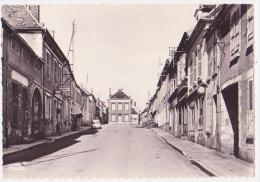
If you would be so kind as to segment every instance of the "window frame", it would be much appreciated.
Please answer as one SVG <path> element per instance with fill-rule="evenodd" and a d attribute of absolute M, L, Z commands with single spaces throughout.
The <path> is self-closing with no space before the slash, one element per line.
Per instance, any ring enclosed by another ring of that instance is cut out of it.
<path fill-rule="evenodd" d="M 248 4 L 247 7 L 247 27 L 246 36 L 247 44 L 247 48 L 251 47 L 254 43 L 254 5 L 250 4 Z M 249 37 L 250 35 L 250 39 Z"/>
<path fill-rule="evenodd" d="M 241 8 L 239 7 L 231 14 L 230 19 L 230 61 L 232 61 L 238 57 L 240 56 L 241 48 L 241 13 Z"/>

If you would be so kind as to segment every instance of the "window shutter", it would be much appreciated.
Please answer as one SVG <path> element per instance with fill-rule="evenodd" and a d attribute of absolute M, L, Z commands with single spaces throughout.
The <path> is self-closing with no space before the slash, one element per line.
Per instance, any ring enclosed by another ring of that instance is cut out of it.
<path fill-rule="evenodd" d="M 253 31 L 254 27 L 254 23 L 253 19 L 254 15 L 253 5 L 248 5 L 247 16 L 247 48 L 251 46 L 252 44 L 253 46 L 254 40 L 254 29 Z"/>
<path fill-rule="evenodd" d="M 236 30 L 237 31 L 236 34 L 236 56 L 239 56 L 239 54 L 241 50 L 241 11 L 240 7 L 237 11 L 237 17 L 236 15 L 237 19 L 237 23 Z"/>
<path fill-rule="evenodd" d="M 196 58 L 197 58 L 195 53 L 194 52 L 192 56 L 194 56 L 192 58 L 193 62 L 194 76 L 193 81 L 196 81 L 197 79 L 197 62 Z"/>

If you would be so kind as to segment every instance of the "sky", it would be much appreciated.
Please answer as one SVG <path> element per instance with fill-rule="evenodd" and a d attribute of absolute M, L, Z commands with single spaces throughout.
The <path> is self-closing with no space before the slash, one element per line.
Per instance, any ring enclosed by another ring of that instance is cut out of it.
<path fill-rule="evenodd" d="M 78 84 L 83 84 L 90 92 L 92 89 L 95 96 L 107 102 L 109 95 L 109 88 L 112 88 L 112 94 L 121 89 L 135 101 L 136 101 L 138 109 L 143 110 L 148 99 L 148 91 L 151 97 L 155 92 L 158 79 L 158 75 L 161 71 L 165 62 L 168 57 L 169 47 L 179 46 L 178 45 L 184 32 L 193 28 L 196 22 L 194 16 L 194 12 L 199 4 L 155 4 L 151 5 L 133 4 L 105 4 L 101 5 L 89 4 L 81 5 L 41 5 L 40 19 L 50 31 L 55 31 L 54 37 L 66 56 L 68 52 L 72 31 L 72 23 L 74 19 L 76 26 L 75 32 L 74 45 L 75 56 L 74 59 L 74 74 Z"/>

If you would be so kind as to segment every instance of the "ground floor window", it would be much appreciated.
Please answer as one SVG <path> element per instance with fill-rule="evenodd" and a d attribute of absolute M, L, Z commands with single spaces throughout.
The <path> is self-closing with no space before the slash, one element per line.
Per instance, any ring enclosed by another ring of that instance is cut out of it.
<path fill-rule="evenodd" d="M 129 120 L 129 115 L 125 115 L 124 119 L 127 123 Z"/>
<path fill-rule="evenodd" d="M 19 95 L 18 84 L 13 82 L 12 85 L 12 97 L 11 95 L 12 101 L 12 125 L 16 125 L 18 124 L 18 120 L 19 106 Z"/>
<path fill-rule="evenodd" d="M 112 114 L 111 116 L 111 120 L 115 122 L 116 120 L 116 115 Z"/>
<path fill-rule="evenodd" d="M 51 100 L 50 96 L 46 95 L 45 96 L 45 118 L 48 120 L 50 120 L 51 116 Z"/>

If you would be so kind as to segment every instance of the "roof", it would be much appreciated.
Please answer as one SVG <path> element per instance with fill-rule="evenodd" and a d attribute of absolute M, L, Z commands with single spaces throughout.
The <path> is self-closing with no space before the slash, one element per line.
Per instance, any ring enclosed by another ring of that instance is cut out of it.
<path fill-rule="evenodd" d="M 121 99 L 130 99 L 130 97 L 125 94 L 122 90 L 123 89 L 119 89 L 115 94 L 110 97 L 110 98 Z"/>
<path fill-rule="evenodd" d="M 37 28 L 41 29 L 42 27 L 42 26 L 32 14 L 25 6 L 26 5 L 3 5 L 2 8 L 2 17 L 4 17 L 9 24 L 16 29 L 23 28 L 21 29 L 32 28 Z"/>
<path fill-rule="evenodd" d="M 43 58 L 38 57 L 38 56 L 34 51 L 22 37 L 17 33 L 14 29 L 5 19 L 5 18 L 2 17 L 1 19 L 2 23 L 2 26 L 5 27 L 6 27 L 10 30 L 11 30 L 14 35 L 19 39 L 20 39 L 21 42 L 31 51 L 34 55 L 35 56 L 43 62 L 45 62 L 41 59 Z"/>
<path fill-rule="evenodd" d="M 138 114 L 134 108 L 131 108 L 131 114 Z"/>

